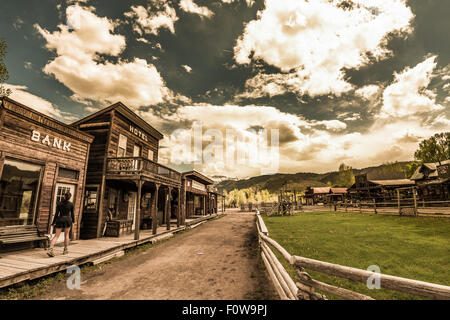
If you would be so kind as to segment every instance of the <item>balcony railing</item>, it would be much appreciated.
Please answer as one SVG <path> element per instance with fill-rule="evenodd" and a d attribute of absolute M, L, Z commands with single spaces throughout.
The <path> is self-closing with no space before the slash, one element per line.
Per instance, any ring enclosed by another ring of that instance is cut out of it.
<path fill-rule="evenodd" d="M 124 157 L 122 158 L 108 158 L 107 165 L 107 174 L 132 175 L 144 175 L 149 173 L 154 175 L 158 175 L 162 177 L 171 179 L 181 183 L 181 174 L 174 170 L 162 165 L 147 159 L 139 157 Z"/>

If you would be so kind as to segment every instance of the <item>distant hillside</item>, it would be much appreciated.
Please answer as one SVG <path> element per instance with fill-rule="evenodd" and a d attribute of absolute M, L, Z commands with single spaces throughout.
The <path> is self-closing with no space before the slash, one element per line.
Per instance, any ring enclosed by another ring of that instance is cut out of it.
<path fill-rule="evenodd" d="M 224 180 L 217 185 L 218 189 L 222 191 L 225 190 L 228 192 L 235 189 L 239 189 L 256 188 L 262 190 L 267 189 L 269 192 L 274 193 L 281 189 L 282 185 L 286 182 L 288 188 L 294 190 L 294 189 L 300 192 L 304 191 L 308 186 L 327 186 L 330 182 L 332 186 L 339 186 L 338 183 L 339 172 L 337 171 L 321 174 L 313 173 L 280 174 L 258 176 L 243 180 Z M 363 173 L 367 173 L 369 179 L 377 179 L 381 180 L 386 179 L 398 179 L 405 178 L 405 166 L 410 162 L 395 162 L 397 163 L 385 164 L 378 166 L 361 169 L 353 169 L 353 174 L 355 175 Z"/>

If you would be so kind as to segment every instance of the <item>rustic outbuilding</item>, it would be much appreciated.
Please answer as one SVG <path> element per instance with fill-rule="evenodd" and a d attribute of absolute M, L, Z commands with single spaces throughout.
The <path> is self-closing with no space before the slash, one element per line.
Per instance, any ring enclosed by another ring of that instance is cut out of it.
<path fill-rule="evenodd" d="M 446 201 L 450 199 L 450 159 L 439 163 L 424 163 L 420 166 L 419 166 L 411 177 L 411 180 L 415 181 L 417 188 L 419 199 L 425 201 Z"/>
<path fill-rule="evenodd" d="M 401 188 L 405 191 L 407 187 L 413 187 L 415 184 L 414 180 L 408 179 L 388 179 L 382 180 L 368 179 L 367 174 L 355 175 L 355 182 L 348 190 L 348 197 L 352 202 L 359 201 L 369 201 L 384 202 L 397 200 L 397 189 Z"/>

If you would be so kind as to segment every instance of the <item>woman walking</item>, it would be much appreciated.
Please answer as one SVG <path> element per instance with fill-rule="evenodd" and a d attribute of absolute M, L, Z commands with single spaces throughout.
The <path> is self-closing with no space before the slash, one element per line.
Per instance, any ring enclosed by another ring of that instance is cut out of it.
<path fill-rule="evenodd" d="M 55 256 L 54 250 L 54 246 L 62 231 L 64 231 L 64 237 L 65 235 L 64 244 L 64 248 L 63 255 L 68 254 L 68 247 L 70 240 L 70 230 L 75 220 L 74 217 L 74 207 L 73 203 L 69 201 L 72 195 L 70 193 L 66 193 L 63 200 L 57 206 L 55 216 L 52 224 L 55 228 L 56 232 L 50 243 L 50 247 L 47 253 L 51 258 Z"/>

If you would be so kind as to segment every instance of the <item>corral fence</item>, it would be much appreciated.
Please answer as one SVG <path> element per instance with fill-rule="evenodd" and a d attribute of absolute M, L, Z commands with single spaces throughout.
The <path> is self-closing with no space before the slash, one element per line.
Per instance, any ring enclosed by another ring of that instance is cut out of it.
<path fill-rule="evenodd" d="M 240 210 L 244 212 L 251 212 L 257 210 L 258 210 L 263 214 L 276 214 L 278 211 L 279 203 L 277 202 L 263 202 L 259 203 L 252 204 L 252 203 L 245 204 L 241 204 L 241 206 Z M 300 203 L 288 203 L 286 204 L 291 206 L 290 208 L 293 212 L 297 212 L 302 210 L 302 204 Z"/>
<path fill-rule="evenodd" d="M 408 215 L 412 216 L 425 215 L 450 216 L 450 201 L 419 201 L 413 198 L 409 199 L 400 199 L 396 201 L 392 201 L 380 202 L 370 201 L 355 203 L 338 203 L 330 206 L 330 209 L 336 211 L 350 212 L 371 213 L 389 214 L 398 215 Z"/>
<path fill-rule="evenodd" d="M 259 242 L 261 250 L 261 256 L 269 275 L 280 298 L 284 300 L 327 300 L 326 296 L 316 291 L 317 290 L 349 300 L 374 300 L 372 297 L 353 291 L 315 280 L 304 270 L 307 269 L 342 278 L 367 284 L 372 279 L 376 276 L 379 281 L 380 288 L 388 289 L 414 295 L 421 297 L 442 300 L 450 300 L 450 287 L 442 285 L 388 275 L 360 269 L 335 264 L 294 255 L 292 255 L 274 240 L 270 238 L 268 230 L 258 210 L 256 210 L 256 222 L 259 238 Z M 271 247 L 275 248 L 283 257 L 296 271 L 296 280 L 292 279 L 284 267 L 273 252 Z"/>

